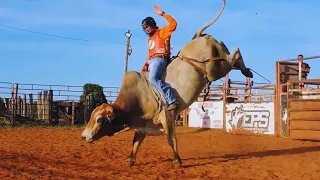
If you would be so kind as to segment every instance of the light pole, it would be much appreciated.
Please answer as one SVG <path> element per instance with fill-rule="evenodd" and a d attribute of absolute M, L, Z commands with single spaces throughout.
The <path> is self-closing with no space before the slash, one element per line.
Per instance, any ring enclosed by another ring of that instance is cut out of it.
<path fill-rule="evenodd" d="M 130 39 L 132 35 L 130 32 L 130 30 L 129 30 L 125 33 L 126 39 L 127 37 L 126 47 L 125 62 L 125 72 L 127 72 L 128 66 L 128 57 L 131 55 L 132 51 L 131 47 L 130 46 Z"/>

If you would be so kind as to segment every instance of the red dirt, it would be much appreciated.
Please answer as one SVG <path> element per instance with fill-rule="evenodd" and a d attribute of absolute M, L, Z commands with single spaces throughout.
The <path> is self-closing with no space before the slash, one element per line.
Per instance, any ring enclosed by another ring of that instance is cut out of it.
<path fill-rule="evenodd" d="M 309 179 L 320 179 L 320 142 L 301 141 L 272 136 L 252 135 L 234 135 L 215 130 L 205 130 L 177 128 L 177 133 L 179 150 L 183 163 L 183 167 L 176 169 L 171 167 L 172 153 L 164 135 L 157 137 L 147 137 L 143 143 L 138 154 L 136 166 L 130 168 L 126 166 L 126 160 L 131 150 L 131 144 L 133 136 L 133 131 L 126 132 L 112 137 L 106 137 L 92 144 L 87 144 L 80 139 L 80 135 L 83 129 L 46 129 L 0 129 L 0 179 L 149 179 L 242 179 Z"/>

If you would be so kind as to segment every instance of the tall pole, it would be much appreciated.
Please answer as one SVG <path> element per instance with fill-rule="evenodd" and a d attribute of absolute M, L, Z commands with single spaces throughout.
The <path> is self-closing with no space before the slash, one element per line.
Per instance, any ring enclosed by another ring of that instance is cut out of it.
<path fill-rule="evenodd" d="M 126 46 L 125 61 L 125 72 L 127 72 L 128 66 L 128 57 L 131 55 L 132 51 L 130 47 L 130 39 L 132 35 L 130 32 L 130 30 L 128 30 L 125 34 L 125 35 L 127 39 Z"/>
<path fill-rule="evenodd" d="M 302 76 L 302 60 L 298 60 L 298 65 L 299 67 L 298 71 L 299 70 L 298 74 L 299 84 L 299 89 L 302 89 L 302 82 L 301 84 Z"/>

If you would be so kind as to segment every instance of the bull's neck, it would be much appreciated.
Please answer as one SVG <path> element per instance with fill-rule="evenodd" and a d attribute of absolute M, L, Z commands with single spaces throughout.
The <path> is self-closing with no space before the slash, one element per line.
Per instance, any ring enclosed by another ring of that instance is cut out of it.
<path fill-rule="evenodd" d="M 128 124 L 128 119 L 130 116 L 130 114 L 128 112 L 124 111 L 124 109 L 120 106 L 119 105 L 114 103 L 115 104 L 111 104 L 111 105 L 113 108 L 113 112 L 115 116 L 114 123 L 117 124 Z"/>

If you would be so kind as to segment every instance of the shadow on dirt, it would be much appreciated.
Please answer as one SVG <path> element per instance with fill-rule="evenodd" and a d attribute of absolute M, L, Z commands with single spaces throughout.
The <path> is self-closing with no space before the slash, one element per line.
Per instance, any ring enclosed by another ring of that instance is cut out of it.
<path fill-rule="evenodd" d="M 292 140 L 300 141 L 313 142 L 319 143 L 320 141 L 320 140 L 316 140 L 306 139 L 294 139 Z"/>
<path fill-rule="evenodd" d="M 199 133 L 209 131 L 216 131 L 218 130 L 214 130 L 210 128 L 193 128 L 195 129 L 189 128 L 192 129 L 185 132 L 176 132 L 176 134 L 188 134 Z"/>
<path fill-rule="evenodd" d="M 182 159 L 182 161 L 193 160 L 213 160 L 209 162 L 199 163 L 188 165 L 182 166 L 186 168 L 192 167 L 201 166 L 214 163 L 217 162 L 228 162 L 233 160 L 237 160 L 254 158 L 259 157 L 259 158 L 271 156 L 290 155 L 307 153 L 310 152 L 320 151 L 320 146 L 312 146 L 310 147 L 303 147 L 288 149 L 270 150 L 255 152 L 251 152 L 244 154 L 228 154 L 221 156 L 214 156 L 195 158 L 190 158 Z"/>
<path fill-rule="evenodd" d="M 190 132 L 191 133 L 199 133 L 212 130 L 211 128 L 200 128 L 202 129 L 198 129 L 194 131 Z"/>

